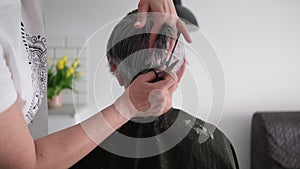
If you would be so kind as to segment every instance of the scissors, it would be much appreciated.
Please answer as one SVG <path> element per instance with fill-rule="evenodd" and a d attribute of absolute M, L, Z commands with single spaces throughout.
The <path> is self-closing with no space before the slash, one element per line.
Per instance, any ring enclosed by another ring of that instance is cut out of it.
<path fill-rule="evenodd" d="M 134 76 L 130 83 L 130 84 L 140 75 L 145 74 L 149 72 L 153 71 L 155 75 L 155 78 L 152 80 L 148 82 L 153 83 L 158 81 L 163 80 L 164 80 L 166 75 L 175 67 L 178 62 L 178 60 L 173 63 L 170 65 L 171 60 L 173 56 L 173 54 L 177 46 L 178 40 L 181 33 L 179 31 L 177 34 L 177 38 L 176 40 L 169 59 L 168 60 L 165 65 L 166 67 L 166 69 L 162 71 L 156 68 L 151 68 L 145 69 L 140 72 Z"/>

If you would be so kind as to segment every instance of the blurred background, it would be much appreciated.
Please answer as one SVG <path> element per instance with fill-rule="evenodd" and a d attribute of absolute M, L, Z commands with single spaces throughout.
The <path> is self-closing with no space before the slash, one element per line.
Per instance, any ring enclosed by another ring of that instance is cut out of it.
<path fill-rule="evenodd" d="M 182 0 L 182 4 L 192 12 L 196 18 L 200 28 L 212 43 L 216 49 L 225 74 L 226 92 L 225 110 L 218 126 L 231 140 L 236 150 L 241 169 L 250 169 L 250 145 L 251 119 L 254 112 L 261 111 L 287 111 L 300 110 L 300 5 L 300 1 L 296 0 L 230 0 L 224 1 L 208 0 Z M 111 0 L 107 1 L 93 0 L 47 0 L 45 4 L 45 17 L 46 31 L 48 38 L 48 55 L 52 64 L 66 54 L 70 60 L 75 59 L 79 54 L 87 39 L 99 28 L 110 22 L 123 16 L 132 10 L 137 8 L 138 0 Z M 92 83 L 89 78 L 89 65 L 93 65 L 93 61 L 89 60 L 89 48 L 84 48 L 80 56 L 80 70 L 84 72 L 83 76 L 76 82 L 77 93 L 72 97 L 72 91 L 63 91 L 63 107 L 50 109 L 49 114 L 49 133 L 76 123 L 76 118 L 72 112 L 74 102 L 79 107 L 85 107 L 89 101 L 89 96 L 94 94 L 87 83 Z M 99 46 L 106 47 L 106 39 Z M 110 103 L 103 101 L 104 106 Z"/>

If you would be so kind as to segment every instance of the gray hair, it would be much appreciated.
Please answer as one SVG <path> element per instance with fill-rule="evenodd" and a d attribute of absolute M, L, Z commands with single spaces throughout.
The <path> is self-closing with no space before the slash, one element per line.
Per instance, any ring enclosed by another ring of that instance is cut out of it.
<path fill-rule="evenodd" d="M 169 49 L 171 40 L 176 37 L 176 30 L 167 24 L 163 24 L 159 34 L 157 34 L 156 40 L 154 46 L 154 48 L 149 51 L 149 43 L 152 26 L 153 24 L 151 14 L 148 14 L 147 18 L 147 22 L 145 26 L 141 29 L 137 29 L 133 27 L 137 17 L 137 9 L 127 14 L 114 28 L 111 34 L 107 44 L 107 53 L 106 53 L 109 64 L 113 64 L 117 68 L 116 73 L 122 77 L 124 81 L 126 88 L 135 76 L 140 72 L 145 69 L 153 68 L 160 69 L 165 65 L 167 61 L 168 49 Z M 172 72 L 177 72 L 183 62 L 184 52 L 183 46 L 179 40 L 171 61 L 172 62 L 178 60 L 177 65 L 173 68 Z"/>

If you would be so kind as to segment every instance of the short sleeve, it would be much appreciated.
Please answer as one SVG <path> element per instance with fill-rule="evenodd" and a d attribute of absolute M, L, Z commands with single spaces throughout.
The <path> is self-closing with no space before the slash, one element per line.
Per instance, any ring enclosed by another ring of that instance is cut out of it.
<path fill-rule="evenodd" d="M 12 75 L 10 70 L 7 64 L 6 60 L 4 56 L 4 51 L 0 43 L 0 113 L 4 112 L 7 109 L 16 101 L 17 97 L 17 95 L 12 78 Z"/>

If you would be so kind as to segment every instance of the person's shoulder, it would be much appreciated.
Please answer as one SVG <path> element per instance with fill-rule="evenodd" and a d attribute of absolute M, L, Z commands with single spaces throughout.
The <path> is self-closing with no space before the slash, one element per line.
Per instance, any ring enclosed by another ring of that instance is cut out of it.
<path fill-rule="evenodd" d="M 191 151 L 197 162 L 201 159 L 205 161 L 205 166 L 211 166 L 217 164 L 218 168 L 223 168 L 229 169 L 238 168 L 238 164 L 235 152 L 233 147 L 230 141 L 227 137 L 217 126 L 206 121 L 196 117 L 182 110 L 176 109 L 186 116 L 191 123 L 189 123 L 190 130 L 188 134 L 184 139 L 182 143 L 182 148 L 186 149 L 191 146 Z M 207 157 L 214 159 L 215 160 L 208 160 Z"/>
<path fill-rule="evenodd" d="M 181 109 L 173 108 L 173 111 L 176 112 L 177 112 L 178 116 L 177 114 L 178 118 L 180 116 L 184 118 L 186 123 L 187 123 L 188 126 L 199 126 L 197 127 L 204 126 L 214 127 L 216 126 L 212 124 L 207 122 L 204 120 L 194 116 L 190 113 L 186 112 L 186 111 Z"/>
<path fill-rule="evenodd" d="M 199 118 L 192 115 L 192 114 L 186 112 L 186 111 L 179 109 L 175 109 L 174 107 L 174 111 L 176 111 L 180 113 L 183 118 L 184 116 L 184 123 L 189 127 L 191 127 L 191 132 L 194 134 L 198 135 L 202 135 L 203 138 L 201 142 L 204 142 L 209 139 L 220 140 L 222 140 L 226 142 L 230 142 L 226 135 L 217 127 L 217 125 L 211 123 Z"/>

